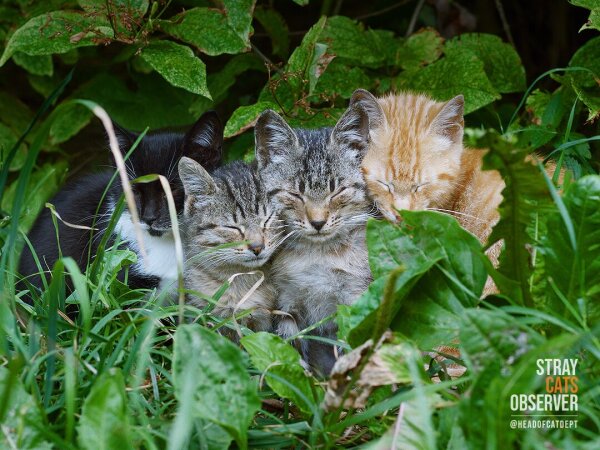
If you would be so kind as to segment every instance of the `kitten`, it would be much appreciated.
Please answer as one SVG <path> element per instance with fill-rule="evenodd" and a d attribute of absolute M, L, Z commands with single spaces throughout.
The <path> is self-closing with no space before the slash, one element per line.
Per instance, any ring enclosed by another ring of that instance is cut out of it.
<path fill-rule="evenodd" d="M 271 200 L 282 211 L 281 215 L 292 235 L 273 262 L 273 279 L 279 291 L 278 308 L 289 316 L 280 320 L 277 332 L 284 337 L 289 337 L 335 313 L 339 304 L 352 304 L 366 289 L 371 279 L 365 240 L 365 224 L 373 208 L 367 196 L 359 165 L 368 145 L 368 116 L 361 108 L 353 106 L 346 111 L 335 127 L 312 130 L 293 129 L 274 111 L 266 111 L 260 116 L 255 129 L 257 160 Z M 300 343 L 304 359 L 318 372 L 327 376 L 335 361 L 333 347 L 313 339 L 306 339 Z M 311 334 L 336 339 L 336 324 L 331 320 L 317 327 Z"/>
<path fill-rule="evenodd" d="M 169 284 L 177 278 L 174 244 L 166 199 L 160 183 L 156 182 L 134 184 L 133 189 L 143 232 L 147 257 L 142 260 L 130 215 L 126 208 L 114 228 L 128 248 L 138 254 L 138 261 L 129 268 L 128 283 L 131 288 L 152 288 Z M 176 169 L 178 161 L 183 155 L 193 158 L 212 171 L 220 164 L 222 152 L 223 127 L 215 112 L 208 112 L 199 119 L 186 134 L 160 131 L 146 134 L 126 162 L 127 171 L 131 179 L 148 174 L 162 174 L 169 180 L 178 213 L 183 209 L 183 189 Z M 88 254 L 94 255 L 122 192 L 118 176 L 114 181 L 101 205 L 102 195 L 115 171 L 107 171 L 89 175 L 67 185 L 51 201 L 63 221 L 88 229 L 76 229 L 58 220 L 58 231 L 61 254 L 75 259 L 81 269 L 85 270 L 89 261 Z M 50 270 L 59 257 L 59 247 L 50 211 L 46 208 L 38 218 L 28 236 L 44 269 Z M 32 286 L 42 289 L 42 280 L 29 247 L 25 246 L 20 262 L 20 272 Z M 137 137 L 134 133 L 115 127 L 121 151 L 127 153 Z M 92 234 L 88 228 L 96 228 Z"/>
<path fill-rule="evenodd" d="M 216 315 L 227 319 L 249 309 L 253 311 L 241 320 L 244 325 L 256 331 L 271 331 L 271 312 L 275 306 L 276 292 L 269 278 L 269 261 L 278 246 L 285 238 L 284 229 L 277 218 L 277 211 L 268 202 L 262 182 L 255 165 L 249 165 L 237 161 L 215 171 L 211 177 L 197 162 L 183 157 L 179 164 L 179 171 L 186 193 L 183 220 L 184 240 L 184 251 L 186 259 L 185 276 L 186 289 L 211 296 L 220 289 L 225 282 L 237 274 L 212 311 Z M 206 301 L 192 294 L 187 294 L 188 302 L 199 307 L 206 307 Z M 240 303 L 264 274 L 265 278 L 250 296 Z"/>
<path fill-rule="evenodd" d="M 362 168 L 369 191 L 382 214 L 390 221 L 400 220 L 398 210 L 434 210 L 454 215 L 460 224 L 484 244 L 499 219 L 498 207 L 502 200 L 501 192 L 506 186 L 498 171 L 492 170 L 481 170 L 484 150 L 465 150 L 463 146 L 464 112 L 464 100 L 462 94 L 446 102 L 437 102 L 424 95 L 406 93 L 387 96 L 377 99 L 366 91 L 357 89 L 351 100 L 351 104 L 361 104 L 369 113 L 374 126 L 371 132 L 371 145 L 364 159 Z M 496 263 L 501 246 L 500 242 L 488 249 L 488 256 Z"/>

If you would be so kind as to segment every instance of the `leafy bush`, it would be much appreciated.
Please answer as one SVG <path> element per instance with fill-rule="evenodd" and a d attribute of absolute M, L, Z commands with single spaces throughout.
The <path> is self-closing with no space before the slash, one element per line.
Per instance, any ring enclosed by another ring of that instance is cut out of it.
<path fill-rule="evenodd" d="M 573 56 L 567 68 L 550 70 L 529 86 L 517 51 L 494 34 L 466 33 L 446 40 L 429 27 L 403 37 L 387 29 L 373 29 L 345 16 L 327 17 L 333 3 L 293 47 L 287 24 L 300 6 L 227 0 L 215 2 L 126 0 L 34 1 L 10 0 L 0 3 L 0 37 L 6 42 L 0 61 L 0 129 L 2 210 L 0 290 L 0 417 L 3 445 L 19 448 L 196 448 L 254 447 L 261 448 L 358 446 L 370 442 L 371 448 L 598 448 L 599 437 L 600 277 L 600 179 L 596 157 L 600 108 L 600 37 L 593 35 Z M 394 89 L 414 89 L 444 100 L 463 93 L 467 115 L 466 139 L 471 146 L 489 147 L 485 167 L 499 170 L 508 183 L 493 239 L 505 239 L 505 248 L 498 271 L 490 267 L 479 242 L 450 217 L 431 212 L 407 212 L 402 226 L 372 221 L 368 226 L 369 259 L 375 280 L 355 305 L 338 310 L 341 345 L 361 349 L 355 365 L 325 386 L 302 369 L 296 349 L 280 338 L 266 333 L 246 334 L 239 349 L 205 325 L 215 320 L 208 311 L 164 305 L 161 296 L 132 291 L 115 278 L 119 270 L 133 261 L 131 253 L 101 246 L 102 255 L 85 275 L 69 259 L 57 262 L 49 288 L 34 306 L 26 305 L 14 290 L 15 262 L 22 237 L 42 207 L 63 182 L 68 168 L 75 172 L 89 148 L 81 152 L 81 143 L 104 141 L 88 109 L 75 99 L 85 98 L 103 106 L 117 123 L 135 130 L 191 124 L 201 113 L 215 107 L 226 117 L 227 159 L 252 158 L 254 121 L 264 108 L 277 109 L 293 126 L 314 127 L 334 124 L 357 86 L 382 94 Z M 544 378 L 535 373 L 536 358 L 578 358 L 579 408 L 577 429 L 511 429 L 510 395 L 544 393 Z M 523 159 L 533 151 L 570 170 L 560 197 L 550 180 Z M 444 357 L 440 362 L 422 353 L 458 341 L 463 359 Z M 599 11 L 593 1 L 575 0 L 571 3 L 591 10 L 586 29 L 600 29 Z M 479 299 L 488 273 L 493 276 L 501 294 Z M 270 52 L 251 43 L 255 27 L 271 39 Z M 450 381 L 448 364 L 466 367 L 465 375 Z M 67 304 L 76 304 L 81 312 L 76 321 L 63 314 Z M 176 326 L 179 313 L 199 323 Z M 67 296 L 64 280 L 71 279 L 76 291 Z"/>

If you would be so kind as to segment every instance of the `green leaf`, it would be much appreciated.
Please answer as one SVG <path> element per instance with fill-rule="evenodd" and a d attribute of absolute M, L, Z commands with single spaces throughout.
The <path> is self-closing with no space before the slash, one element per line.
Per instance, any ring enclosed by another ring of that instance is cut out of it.
<path fill-rule="evenodd" d="M 87 108 L 79 104 L 68 101 L 60 104 L 54 109 L 47 120 L 52 122 L 49 134 L 51 144 L 55 145 L 66 141 L 74 136 L 91 121 L 93 113 Z"/>
<path fill-rule="evenodd" d="M 455 49 L 459 52 L 464 49 L 472 51 L 483 62 L 485 72 L 493 87 L 500 93 L 508 93 L 524 91 L 526 86 L 525 71 L 518 54 L 512 46 L 504 42 L 497 36 L 488 34 L 472 33 L 468 33 L 455 37 L 446 43 L 446 51 L 449 49 Z"/>
<path fill-rule="evenodd" d="M 43 76 L 53 76 L 53 64 L 51 55 L 28 55 L 17 51 L 13 56 L 13 62 L 26 70 L 31 74 Z"/>
<path fill-rule="evenodd" d="M 174 87 L 157 74 L 153 73 L 149 75 L 133 74 L 134 90 L 130 90 L 123 80 L 112 75 L 104 74 L 99 75 L 80 87 L 73 96 L 91 100 L 101 105 L 117 123 L 129 129 L 141 131 L 148 127 L 153 129 L 171 126 L 180 126 L 192 124 L 197 118 L 190 111 L 190 107 L 198 97 L 186 90 Z M 169 115 L 163 112 L 169 110 Z"/>
<path fill-rule="evenodd" d="M 278 396 L 292 400 L 304 413 L 315 413 L 318 404 L 321 399 L 314 400 L 311 385 L 311 380 L 306 374 L 300 363 L 301 358 L 298 352 L 289 344 L 279 337 L 265 332 L 260 332 L 243 337 L 241 342 L 248 353 L 254 366 L 263 373 L 265 380 Z"/>
<path fill-rule="evenodd" d="M 584 67 L 587 71 L 579 71 L 569 72 L 567 76 L 571 81 L 574 90 L 579 98 L 588 108 L 589 112 L 588 121 L 592 121 L 600 116 L 600 35 L 590 40 L 575 53 L 569 63 L 569 67 Z"/>
<path fill-rule="evenodd" d="M 31 19 L 14 33 L 9 40 L 0 59 L 0 67 L 17 51 L 30 55 L 48 55 L 58 53 L 65 53 L 76 47 L 91 46 L 109 42 L 113 37 L 113 32 L 108 22 L 81 12 L 69 11 L 54 11 Z"/>
<path fill-rule="evenodd" d="M 484 157 L 483 164 L 483 170 L 493 169 L 498 170 L 506 185 L 502 192 L 503 200 L 499 207 L 500 219 L 493 229 L 488 241 L 488 247 L 504 238 L 503 249 L 499 259 L 500 266 L 497 271 L 511 282 L 506 282 L 497 277 L 493 278 L 501 292 L 508 295 L 519 304 L 531 305 L 531 299 L 529 289 L 529 278 L 531 274 L 529 246 L 533 244 L 533 240 L 528 234 L 527 229 L 543 206 L 548 203 L 549 195 L 542 175 L 536 167 L 530 162 L 525 160 L 528 155 L 528 150 L 521 150 L 515 149 L 513 144 L 492 133 L 488 133 L 484 144 L 489 150 Z"/>
<path fill-rule="evenodd" d="M 260 7 L 255 10 L 255 17 L 270 37 L 272 45 L 272 53 L 283 58 L 287 58 L 289 51 L 289 29 L 283 17 L 275 9 Z"/>
<path fill-rule="evenodd" d="M 563 317 L 573 317 L 573 321 L 587 324 L 591 327 L 600 320 L 600 308 L 597 301 L 600 295 L 600 260 L 597 253 L 600 248 L 600 175 L 590 175 L 580 179 L 569 187 L 563 198 L 568 217 L 564 217 L 557 211 L 548 218 L 547 232 L 541 239 L 539 250 L 544 258 L 544 270 L 549 282 L 555 286 L 556 290 L 549 286 L 546 290 L 550 307 Z M 575 239 L 575 249 L 571 238 L 565 220 L 571 221 Z M 563 296 L 568 303 L 563 303 L 559 296 Z"/>
<path fill-rule="evenodd" d="M 77 427 L 78 435 L 78 442 L 81 448 L 92 450 L 103 449 L 122 449 L 133 448 L 130 434 L 128 404 L 123 376 L 120 370 L 114 368 L 101 374 L 95 381 L 83 405 L 80 419 Z"/>
<path fill-rule="evenodd" d="M 349 99 L 357 88 L 369 89 L 374 83 L 367 74 L 359 67 L 350 67 L 337 58 L 329 64 L 324 72 L 320 76 L 312 93 L 321 100 L 329 100 L 334 99 L 338 96 L 345 99 Z M 319 103 L 319 100 L 314 103 Z"/>
<path fill-rule="evenodd" d="M 2 166 L 9 153 L 16 143 L 19 137 L 7 126 L 1 123 L 0 124 L 0 162 Z M 27 148 L 25 144 L 22 143 L 15 156 L 12 160 L 10 166 L 10 171 L 15 171 L 21 169 L 27 157 Z"/>
<path fill-rule="evenodd" d="M 149 4 L 149 0 L 78 0 L 78 4 L 93 17 L 101 17 L 104 19 L 109 19 L 112 27 L 115 32 L 115 39 L 129 43 L 133 42 L 136 34 L 148 9 Z"/>
<path fill-rule="evenodd" d="M 442 54 L 443 43 L 443 39 L 435 29 L 424 29 L 412 35 L 398 48 L 395 60 L 396 64 L 405 69 L 417 68 L 421 66 L 430 64 L 439 59 Z"/>
<path fill-rule="evenodd" d="M 319 38 L 319 42 L 327 45 L 330 53 L 338 57 L 346 59 L 350 61 L 355 65 L 370 67 L 374 68 L 382 66 L 386 62 L 384 42 L 379 34 L 364 29 L 364 25 L 353 20 L 347 17 L 337 16 L 336 17 L 328 18 L 322 33 Z"/>
<path fill-rule="evenodd" d="M 232 343 L 222 336 L 199 325 L 179 325 L 174 337 L 173 378 L 176 398 L 181 403 L 189 399 L 193 416 L 215 423 L 227 430 L 234 438 L 239 446 L 243 449 L 247 447 L 247 430 L 256 412 L 260 407 L 260 401 L 256 391 L 256 387 L 247 374 L 243 353 Z"/>
<path fill-rule="evenodd" d="M 249 43 L 248 38 L 243 38 L 230 26 L 229 19 L 223 12 L 214 9 L 201 7 L 190 9 L 174 17 L 168 21 L 160 21 L 160 28 L 169 35 L 194 46 L 204 53 L 213 56 L 225 53 L 232 54 L 243 52 L 249 50 Z"/>
<path fill-rule="evenodd" d="M 239 75 L 249 70 L 263 72 L 267 71 L 262 61 L 254 54 L 248 53 L 246 54 L 236 55 L 229 60 L 223 69 L 218 72 L 209 74 L 207 78 L 207 85 L 213 100 L 203 97 L 198 97 L 190 107 L 190 112 L 197 117 L 228 98 L 229 89 L 236 83 Z"/>
<path fill-rule="evenodd" d="M 483 62 L 470 49 L 453 47 L 446 48 L 445 56 L 432 64 L 419 69 L 405 70 L 395 80 L 396 89 L 410 89 L 427 93 L 436 99 L 442 101 L 448 100 L 459 94 L 463 94 L 465 98 L 465 115 L 492 102 L 501 97 L 490 82 L 485 72 Z"/>
<path fill-rule="evenodd" d="M 38 427 L 44 427 L 44 420 L 40 408 L 33 399 L 25 390 L 16 373 L 10 371 L 5 367 L 0 367 L 0 391 L 2 398 L 2 403 L 6 405 L 6 409 L 2 418 L 2 433 L 0 433 L 0 447 L 5 448 L 16 448 L 25 450 L 34 449 L 44 450 L 54 448 L 51 444 L 45 441 L 43 436 Z"/>
<path fill-rule="evenodd" d="M 251 105 L 238 107 L 233 113 L 227 122 L 224 131 L 224 137 L 230 137 L 235 136 L 254 126 L 259 116 L 264 110 L 269 109 L 277 110 L 278 108 L 276 104 L 268 101 L 264 101 Z"/>
<path fill-rule="evenodd" d="M 32 120 L 34 115 L 27 105 L 17 98 L 5 92 L 0 91 L 0 120 L 11 128 L 19 137 L 24 131 Z"/>
<path fill-rule="evenodd" d="M 457 335 L 459 318 L 464 308 L 476 305 L 486 280 L 485 257 L 482 252 L 480 243 L 475 237 L 463 229 L 453 217 L 429 211 L 402 211 L 403 222 L 398 226 L 380 221 L 370 221 L 367 227 L 367 240 L 371 270 L 375 280 L 353 306 L 341 308 L 340 335 L 347 335 L 348 341 L 354 347 L 370 338 L 376 326 L 382 329 L 388 324 L 395 330 L 416 341 L 421 348 L 427 348 L 451 342 Z M 383 295 L 383 289 L 388 280 L 388 273 L 402 265 L 404 269 L 399 275 L 393 287 L 394 300 L 390 314 L 379 318 L 378 311 Z M 386 320 L 387 324 L 376 324 L 381 319 Z"/>
<path fill-rule="evenodd" d="M 587 29 L 595 29 L 600 31 L 600 3 L 596 0 L 569 0 L 571 4 L 585 8 L 590 9 L 590 15 L 587 22 L 582 26 L 580 31 Z"/>
<path fill-rule="evenodd" d="M 226 15 L 228 25 L 244 43 L 246 47 L 250 46 L 249 37 L 252 31 L 252 18 L 256 0 L 222 0 Z"/>
<path fill-rule="evenodd" d="M 63 183 L 67 170 L 68 163 L 64 160 L 53 164 L 48 163 L 43 165 L 31 175 L 26 190 L 26 196 L 21 211 L 21 215 L 19 219 L 19 228 L 24 231 L 28 231 L 45 204 L 58 190 Z M 2 209 L 8 211 L 12 210 L 12 207 L 18 185 L 18 178 L 4 192 L 2 198 L 1 205 Z"/>
<path fill-rule="evenodd" d="M 200 59 L 195 56 L 193 52 L 189 47 L 169 41 L 153 41 L 146 47 L 142 50 L 141 57 L 172 85 L 183 88 L 193 93 L 201 95 L 210 98 L 210 94 L 206 85 L 206 68 L 204 63 Z"/>

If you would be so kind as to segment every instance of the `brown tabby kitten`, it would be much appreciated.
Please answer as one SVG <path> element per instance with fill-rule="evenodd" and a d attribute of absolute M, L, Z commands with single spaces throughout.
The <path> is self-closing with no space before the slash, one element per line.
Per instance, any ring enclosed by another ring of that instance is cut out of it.
<path fill-rule="evenodd" d="M 359 90 L 354 93 L 352 101 L 367 105 L 375 125 L 371 132 L 372 142 L 363 163 L 362 168 L 368 188 L 382 214 L 390 221 L 399 220 L 397 209 L 420 210 L 435 210 L 454 215 L 462 226 L 485 243 L 493 227 L 499 219 L 498 207 L 502 199 L 501 193 L 505 185 L 498 171 L 481 170 L 482 160 L 485 150 L 465 150 L 463 146 L 464 111 L 464 100 L 462 94 L 446 102 L 437 102 L 423 95 L 404 93 L 397 95 L 390 95 L 377 99 L 365 90 Z M 495 264 L 500 249 L 500 245 L 494 245 L 487 253 Z"/>

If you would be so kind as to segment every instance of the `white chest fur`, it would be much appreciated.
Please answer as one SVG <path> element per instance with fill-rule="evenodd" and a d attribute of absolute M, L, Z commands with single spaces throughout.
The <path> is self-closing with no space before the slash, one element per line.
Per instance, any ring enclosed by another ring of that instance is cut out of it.
<path fill-rule="evenodd" d="M 115 227 L 115 232 L 118 233 L 123 241 L 127 242 L 129 248 L 138 254 L 138 262 L 133 266 L 133 270 L 140 274 L 159 277 L 161 280 L 161 286 L 167 285 L 177 279 L 177 264 L 174 239 L 172 233 L 166 233 L 159 237 L 150 235 L 147 231 L 143 230 L 143 237 L 146 254 L 145 258 L 141 255 L 135 230 L 129 213 L 124 212 Z"/>

